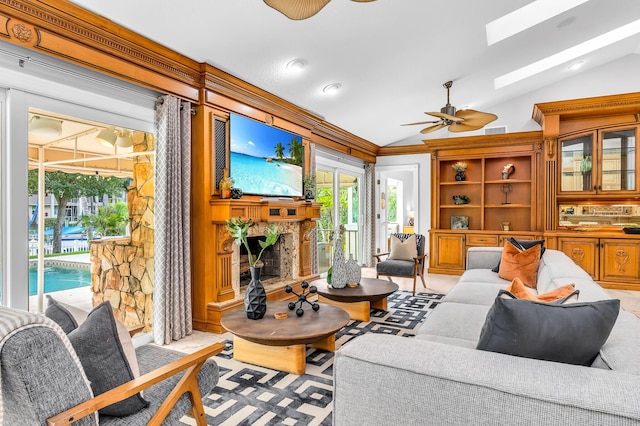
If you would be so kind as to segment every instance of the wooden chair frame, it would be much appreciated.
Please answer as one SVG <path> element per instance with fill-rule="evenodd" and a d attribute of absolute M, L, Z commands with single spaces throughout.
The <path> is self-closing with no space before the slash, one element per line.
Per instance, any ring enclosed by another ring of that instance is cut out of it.
<path fill-rule="evenodd" d="M 199 426 L 207 426 L 200 390 L 198 386 L 197 377 L 202 366 L 209 358 L 221 352 L 225 347 L 224 343 L 216 343 L 141 376 L 69 409 L 48 419 L 46 424 L 50 426 L 70 425 L 74 422 L 116 402 L 123 400 L 168 378 L 182 371 L 186 370 L 184 375 L 158 409 L 147 425 L 160 425 L 164 420 L 180 397 L 188 391 L 192 406 L 191 413 Z"/>

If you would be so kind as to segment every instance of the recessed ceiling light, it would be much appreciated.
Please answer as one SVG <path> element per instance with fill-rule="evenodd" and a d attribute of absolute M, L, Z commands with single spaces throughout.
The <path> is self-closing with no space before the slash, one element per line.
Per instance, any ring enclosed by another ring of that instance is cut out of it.
<path fill-rule="evenodd" d="M 499 18 L 491 22 L 486 25 L 487 42 L 489 46 L 523 31 L 588 1 L 589 0 L 538 0 L 530 3 L 525 6 Z"/>
<path fill-rule="evenodd" d="M 494 85 L 495 89 L 499 89 L 527 78 L 580 57 L 583 57 L 589 53 L 607 46 L 619 41 L 640 33 L 640 19 L 569 48 L 550 56 L 501 76 L 494 79 Z"/>
<path fill-rule="evenodd" d="M 567 67 L 569 69 L 567 70 L 573 71 L 577 70 L 580 68 L 584 65 L 584 61 L 579 61 L 573 63 Z"/>
<path fill-rule="evenodd" d="M 327 85 L 321 90 L 325 93 L 331 95 L 333 95 L 337 93 L 341 87 L 342 86 L 338 83 L 332 83 Z"/>
<path fill-rule="evenodd" d="M 306 64 L 304 60 L 300 59 L 294 59 L 287 63 L 286 66 L 287 70 L 292 73 L 301 73 L 304 68 Z"/>

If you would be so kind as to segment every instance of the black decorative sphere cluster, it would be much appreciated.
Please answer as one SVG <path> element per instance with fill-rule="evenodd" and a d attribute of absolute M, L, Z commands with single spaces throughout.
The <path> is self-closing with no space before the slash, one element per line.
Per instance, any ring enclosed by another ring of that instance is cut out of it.
<path fill-rule="evenodd" d="M 289 310 L 295 310 L 297 316 L 300 317 L 304 315 L 304 311 L 302 307 L 304 302 L 310 304 L 313 310 L 317 312 L 320 308 L 320 305 L 316 302 L 311 302 L 307 300 L 307 296 L 311 294 L 315 294 L 317 292 L 317 288 L 314 286 L 310 286 L 306 280 L 301 283 L 302 290 L 302 294 L 297 294 L 290 285 L 285 286 L 285 293 L 292 293 L 298 297 L 298 300 L 295 302 L 289 302 L 288 306 Z"/>

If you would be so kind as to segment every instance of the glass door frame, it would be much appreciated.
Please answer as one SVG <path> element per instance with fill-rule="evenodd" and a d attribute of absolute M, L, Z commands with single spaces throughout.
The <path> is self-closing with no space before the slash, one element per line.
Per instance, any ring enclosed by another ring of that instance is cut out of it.
<path fill-rule="evenodd" d="M 361 231 L 365 220 L 363 210 L 364 194 L 365 190 L 364 185 L 366 185 L 364 168 L 360 168 L 353 166 L 324 157 L 319 154 L 316 158 L 316 170 L 320 169 L 333 172 L 333 224 L 340 224 L 339 207 L 339 193 L 340 185 L 339 178 L 340 174 L 345 174 L 356 177 L 359 183 L 358 200 L 359 209 L 358 214 L 358 226 Z M 357 258 L 359 264 L 363 264 L 364 246 L 364 237 L 363 232 L 359 232 L 357 241 L 358 249 Z"/>

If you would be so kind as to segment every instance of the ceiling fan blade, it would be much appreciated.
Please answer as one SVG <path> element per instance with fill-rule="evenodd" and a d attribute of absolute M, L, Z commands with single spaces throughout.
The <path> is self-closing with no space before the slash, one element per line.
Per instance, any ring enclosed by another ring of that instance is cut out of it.
<path fill-rule="evenodd" d="M 304 20 L 318 13 L 330 0 L 263 0 L 267 5 L 275 9 L 286 16 L 288 18 L 294 20 Z"/>
<path fill-rule="evenodd" d="M 440 120 L 436 120 L 432 121 L 416 122 L 413 123 L 401 124 L 402 126 L 417 125 L 423 124 L 438 123 L 442 121 Z"/>
<path fill-rule="evenodd" d="M 440 123 L 442 124 L 438 124 L 422 129 L 420 133 L 425 134 L 430 133 L 434 131 L 438 130 L 447 126 L 446 124 Z"/>
<path fill-rule="evenodd" d="M 464 120 L 464 118 L 460 118 L 455 116 L 440 112 L 425 112 L 425 114 L 431 115 L 442 119 L 449 120 L 455 122 L 459 122 Z"/>
<path fill-rule="evenodd" d="M 467 125 L 465 121 L 460 123 L 455 123 L 450 125 L 448 130 L 451 132 L 463 132 L 476 130 L 480 129 L 484 127 L 484 125 Z"/>
<path fill-rule="evenodd" d="M 468 110 L 461 110 L 456 112 L 456 116 L 464 119 L 463 124 L 466 126 L 473 126 L 471 127 L 480 126 L 477 128 L 482 128 L 487 124 L 499 118 L 494 114 L 488 113 L 467 109 Z"/>

